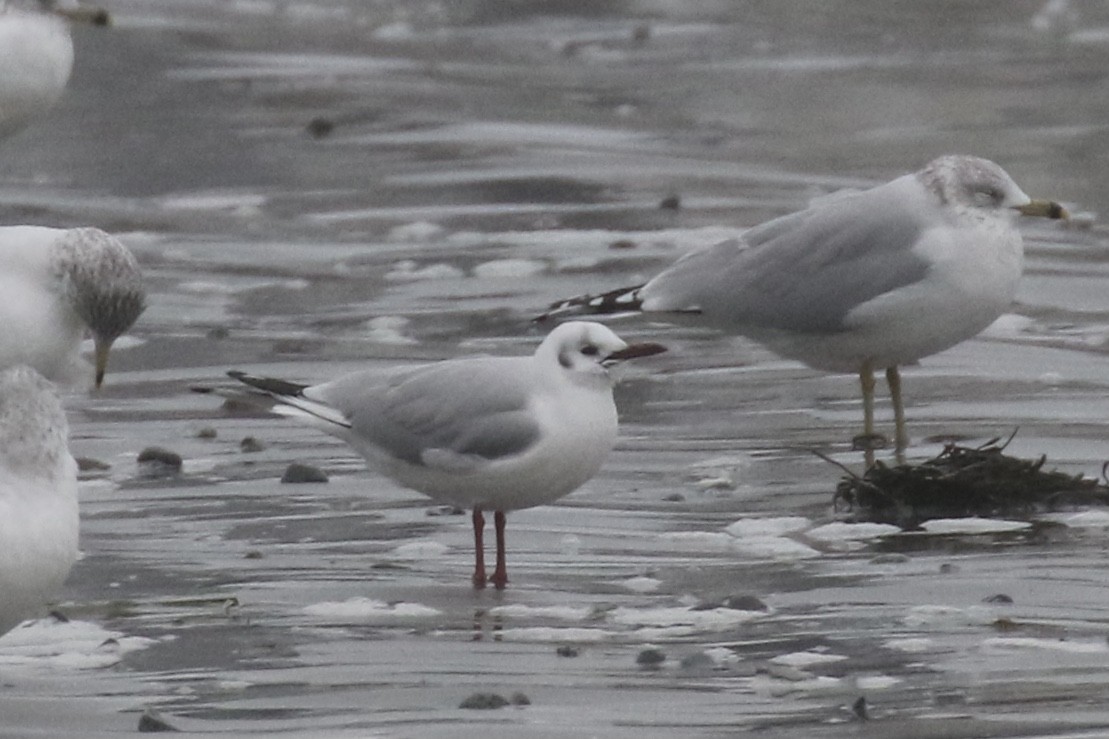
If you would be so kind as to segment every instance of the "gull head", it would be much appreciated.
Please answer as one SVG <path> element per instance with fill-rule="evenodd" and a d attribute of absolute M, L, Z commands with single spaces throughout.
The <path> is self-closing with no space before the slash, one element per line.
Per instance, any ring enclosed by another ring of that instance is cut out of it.
<path fill-rule="evenodd" d="M 95 342 L 95 385 L 99 388 L 103 381 L 110 349 L 114 341 L 131 327 L 145 308 L 145 292 L 139 267 L 133 255 L 118 239 L 94 227 L 68 230 L 57 245 L 56 267 L 62 278 L 66 296 L 77 315 L 90 331 Z"/>
<path fill-rule="evenodd" d="M 999 165 L 987 159 L 965 155 L 946 155 L 933 160 L 918 173 L 919 180 L 944 204 L 954 206 L 965 212 L 976 213 L 983 216 L 1004 217 L 1015 213 L 1056 219 L 1069 217 L 1066 211 L 1060 204 L 1053 201 L 1031 199 Z"/>
<path fill-rule="evenodd" d="M 667 350 L 662 345 L 651 343 L 628 344 L 606 326 L 597 322 L 571 321 L 560 325 L 550 332 L 536 351 L 536 358 L 557 368 L 572 379 L 585 382 L 600 381 L 607 385 L 611 383 L 609 371 L 612 367 L 628 359 L 653 355 Z"/>

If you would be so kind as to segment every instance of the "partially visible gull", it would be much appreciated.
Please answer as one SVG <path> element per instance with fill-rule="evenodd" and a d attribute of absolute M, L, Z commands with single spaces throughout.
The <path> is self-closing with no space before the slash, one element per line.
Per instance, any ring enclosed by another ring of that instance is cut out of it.
<path fill-rule="evenodd" d="M 45 604 L 56 596 L 77 557 L 79 518 L 78 513 L 77 466 L 67 447 L 67 422 L 54 387 L 35 371 L 23 365 L 0 371 L 0 636 L 24 620 L 43 613 Z"/>
<path fill-rule="evenodd" d="M 102 9 L 78 4 L 75 0 L 0 0 L 0 139 L 21 129 L 55 105 L 65 90 L 73 67 L 74 50 L 68 22 L 80 22 L 105 25 L 110 21 L 107 12 Z"/>
<path fill-rule="evenodd" d="M 0 358 L 0 368 L 27 363 L 49 379 L 63 383 L 75 383 L 85 366 L 79 357 L 81 343 L 87 330 L 94 340 L 94 383 L 98 388 L 103 380 L 112 343 L 132 326 L 145 307 L 145 293 L 138 264 L 129 250 L 116 238 L 96 228 L 61 229 L 33 226 L 0 227 Z"/>

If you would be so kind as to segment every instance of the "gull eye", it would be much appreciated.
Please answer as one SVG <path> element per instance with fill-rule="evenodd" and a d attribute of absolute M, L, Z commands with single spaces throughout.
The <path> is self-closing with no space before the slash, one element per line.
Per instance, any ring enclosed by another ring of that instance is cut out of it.
<path fill-rule="evenodd" d="M 974 201 L 976 205 L 984 207 L 1001 205 L 1005 198 L 1005 193 L 998 187 L 986 185 L 976 189 L 973 193 Z"/>
<path fill-rule="evenodd" d="M 583 355 L 590 356 L 594 356 L 599 353 L 599 349 L 594 345 L 587 345 L 581 348 L 581 352 Z"/>

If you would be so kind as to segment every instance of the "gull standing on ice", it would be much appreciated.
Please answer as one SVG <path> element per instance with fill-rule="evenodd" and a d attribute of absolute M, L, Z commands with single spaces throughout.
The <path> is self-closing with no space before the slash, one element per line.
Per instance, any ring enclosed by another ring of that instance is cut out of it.
<path fill-rule="evenodd" d="M 376 372 L 357 372 L 320 385 L 309 386 L 232 371 L 229 375 L 277 400 L 276 412 L 303 419 L 348 443 L 374 467 L 401 484 L 443 503 L 471 509 L 475 546 L 474 588 L 486 586 L 483 543 L 484 511 L 493 511 L 496 536 L 496 567 L 488 581 L 500 590 L 507 582 L 504 532 L 507 512 L 553 502 L 576 489 L 596 474 L 615 442 L 618 426 L 610 368 L 621 361 L 664 352 L 664 347 L 653 343 L 627 344 L 605 326 L 591 322 L 568 322 L 553 329 L 531 356 L 462 358 L 426 365 L 381 381 Z"/>
<path fill-rule="evenodd" d="M 14 133 L 56 104 L 64 91 L 72 70 L 74 55 L 73 43 L 68 25 L 69 21 L 106 25 L 110 17 L 103 9 L 80 5 L 74 0 L 0 0 L 0 138 Z"/>
<path fill-rule="evenodd" d="M 67 448 L 67 423 L 58 397 L 51 384 L 29 367 L 19 366 L 0 371 L 0 636 L 25 619 L 36 616 L 61 587 L 77 555 L 79 525 L 76 463 Z"/>
<path fill-rule="evenodd" d="M 54 382 L 73 383 L 82 365 L 78 352 L 86 329 L 94 339 L 94 383 L 98 388 L 102 383 L 112 342 L 132 326 L 146 305 L 140 270 L 131 252 L 116 238 L 96 228 L 61 229 L 33 226 L 0 227 L 0 348 L 0 368 L 27 363 Z"/>
<path fill-rule="evenodd" d="M 637 312 L 659 317 L 681 318 L 760 341 L 778 354 L 830 372 L 858 373 L 863 396 L 864 439 L 874 440 L 873 411 L 874 370 L 885 370 L 893 405 L 898 457 L 907 444 L 899 367 L 974 337 L 1010 307 L 1024 265 L 1022 238 L 1014 223 L 1016 214 L 1066 219 L 1066 211 L 1056 202 L 1030 199 L 1001 167 L 989 160 L 953 154 L 936 159 L 917 172 L 862 192 L 842 193 L 813 202 L 808 208 L 754 227 L 738 238 L 689 254 L 645 284 L 557 302 L 539 320 L 562 315 Z M 869 445 L 866 463 L 873 463 Z"/>

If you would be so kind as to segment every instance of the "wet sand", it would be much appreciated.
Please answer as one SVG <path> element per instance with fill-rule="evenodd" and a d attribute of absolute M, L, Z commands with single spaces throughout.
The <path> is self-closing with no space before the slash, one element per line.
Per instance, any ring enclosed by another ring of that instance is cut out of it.
<path fill-rule="evenodd" d="M 118 233 L 139 257 L 151 287 L 150 307 L 113 357 L 105 390 L 67 396 L 74 454 L 110 464 L 82 482 L 82 552 L 59 605 L 72 623 L 37 622 L 0 640 L 0 736 L 105 736 L 134 732 L 147 706 L 184 732 L 246 736 L 669 736 L 750 733 L 766 736 L 1096 736 L 1105 731 L 1109 601 L 1103 581 L 1109 514 L 1083 508 L 965 532 L 891 534 L 833 527 L 832 495 L 841 472 L 811 450 L 858 469 L 862 454 L 848 449 L 862 414 L 854 378 L 819 374 L 745 341 L 647 321 L 619 324 L 621 335 L 667 343 L 670 353 L 637 364 L 617 392 L 622 437 L 600 476 L 557 504 L 510 516 L 508 591 L 472 591 L 469 522 L 369 471 L 347 446 L 286 419 L 232 413 L 189 387 L 220 382 L 231 367 L 314 382 L 363 366 L 382 370 L 475 352 L 527 353 L 543 334 L 528 321 L 552 299 L 644 279 L 689 249 L 716 241 L 838 188 L 871 186 L 956 150 L 998 160 L 1028 192 L 1095 215 L 1109 197 L 1105 162 L 1109 13 L 1089 3 L 1071 3 L 1080 20 L 1038 15 L 1042 4 L 884 3 L 703 3 L 695 13 L 666 2 L 546 3 L 547 16 L 510 3 L 114 2 L 115 28 L 78 32 L 77 68 L 64 101 L 33 129 L 0 143 L 0 206 L 6 223 L 98 226 Z M 1028 224 L 1025 279 L 1013 311 L 980 337 L 905 370 L 912 459 L 932 457 L 948 437 L 975 444 L 1020 429 L 1008 451 L 1097 477 L 1107 454 L 1109 293 L 1105 226 L 1085 214 L 1075 226 Z M 147 446 L 171 448 L 185 459 L 181 476 L 151 480 L 134 463 Z M 484 711 L 458 708 L 473 693 L 524 694 L 531 703 Z M 277 481 L 292 460 L 321 467 L 328 484 L 283 485 Z M 892 425 L 887 399 L 879 392 L 880 425 Z M 638 663 L 647 649 L 665 657 L 653 668 Z M 241 451 L 245 436 L 261 441 L 261 452 Z"/>

